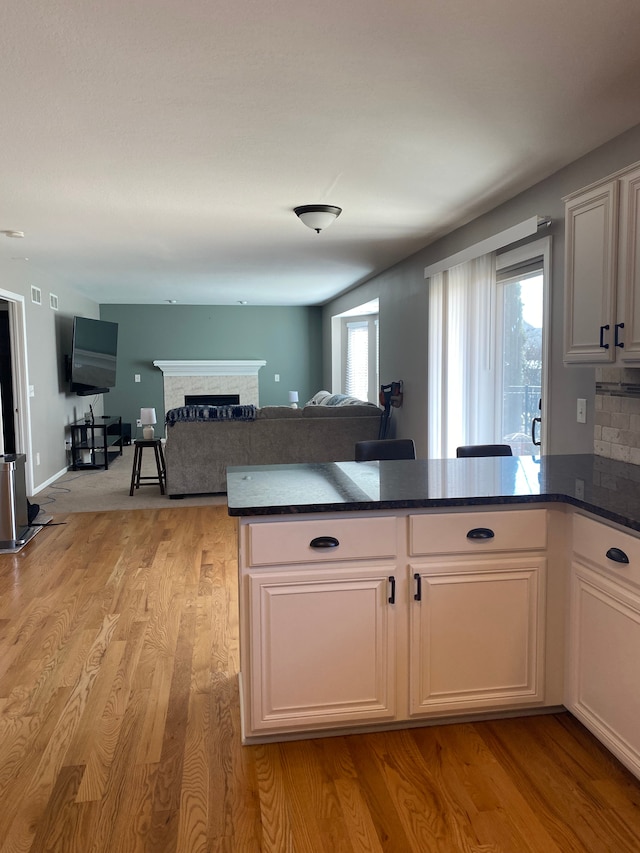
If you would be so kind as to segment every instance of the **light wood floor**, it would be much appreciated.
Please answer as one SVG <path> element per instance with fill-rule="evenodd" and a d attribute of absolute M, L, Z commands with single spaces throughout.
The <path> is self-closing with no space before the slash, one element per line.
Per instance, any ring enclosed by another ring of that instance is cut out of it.
<path fill-rule="evenodd" d="M 238 652 L 235 528 L 224 507 L 179 508 L 70 515 L 65 525 L 45 529 L 18 555 L 0 556 L 0 851 L 76 853 L 206 853 L 293 853 L 322 852 L 467 853 L 637 853 L 640 849 L 640 784 L 568 714 L 507 721 L 420 728 L 410 731 L 319 739 L 278 745 L 241 747 L 237 680 Z"/>

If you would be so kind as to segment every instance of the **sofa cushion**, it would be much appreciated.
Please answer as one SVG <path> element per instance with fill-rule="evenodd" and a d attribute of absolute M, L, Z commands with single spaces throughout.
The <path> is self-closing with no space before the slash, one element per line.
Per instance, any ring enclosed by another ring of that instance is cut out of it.
<path fill-rule="evenodd" d="M 377 406 L 370 404 L 365 404 L 361 402 L 360 405 L 330 406 L 317 405 L 305 406 L 302 411 L 304 418 L 345 418 L 374 417 L 382 414 L 382 410 Z"/>
<path fill-rule="evenodd" d="M 302 417 L 303 410 L 298 408 L 293 408 L 289 406 L 280 406 L 272 405 L 259 408 L 256 413 L 256 419 L 289 419 Z"/>

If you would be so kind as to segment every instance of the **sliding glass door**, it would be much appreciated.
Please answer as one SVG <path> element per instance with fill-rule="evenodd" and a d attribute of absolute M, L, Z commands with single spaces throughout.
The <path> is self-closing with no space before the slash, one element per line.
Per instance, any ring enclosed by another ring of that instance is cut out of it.
<path fill-rule="evenodd" d="M 510 445 L 514 455 L 540 454 L 543 450 L 546 425 L 543 418 L 546 391 L 545 372 L 546 333 L 545 326 L 550 260 L 550 242 L 548 238 L 517 249 L 481 257 L 433 275 L 429 282 L 429 454 L 431 458 L 452 458 L 458 445 L 501 443 Z"/>
<path fill-rule="evenodd" d="M 496 398 L 497 408 L 495 441 L 510 444 L 514 455 L 533 454 L 540 452 L 537 442 L 541 441 L 540 423 L 543 369 L 543 302 L 544 280 L 541 260 L 537 271 L 512 271 L 497 278 L 498 333 L 496 339 L 497 350 L 496 355 Z"/>

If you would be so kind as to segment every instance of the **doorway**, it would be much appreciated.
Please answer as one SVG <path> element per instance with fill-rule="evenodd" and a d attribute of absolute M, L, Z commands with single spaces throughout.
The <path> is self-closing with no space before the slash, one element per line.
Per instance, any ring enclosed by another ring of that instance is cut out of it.
<path fill-rule="evenodd" d="M 26 453 L 27 462 L 25 471 L 27 494 L 33 494 L 33 469 L 30 454 L 30 421 L 28 401 L 29 388 L 28 384 L 25 311 L 24 300 L 22 296 L 0 289 L 0 453 Z"/>
<path fill-rule="evenodd" d="M 14 398 L 9 313 L 9 303 L 5 300 L 0 300 L 0 454 L 12 454 L 16 452 L 15 408 Z"/>
<path fill-rule="evenodd" d="M 545 320 L 548 300 L 548 283 L 550 263 L 550 241 L 546 239 L 505 253 L 496 257 L 496 295 L 497 311 L 495 400 L 496 404 L 494 441 L 509 444 L 514 455 L 535 455 L 543 453 L 546 442 L 546 423 L 541 416 L 546 409 L 547 381 L 547 362 L 546 353 L 548 324 Z"/>
<path fill-rule="evenodd" d="M 435 273 L 429 279 L 429 348 L 428 373 L 429 414 L 429 458 L 455 458 L 458 445 L 509 443 L 514 455 L 541 454 L 547 445 L 546 403 L 548 383 L 548 343 L 551 254 L 551 238 L 545 238 L 499 254 L 489 253 Z"/>

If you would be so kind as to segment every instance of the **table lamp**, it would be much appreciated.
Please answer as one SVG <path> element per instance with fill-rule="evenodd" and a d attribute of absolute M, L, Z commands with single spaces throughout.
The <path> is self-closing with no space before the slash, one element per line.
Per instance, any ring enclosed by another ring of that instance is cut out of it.
<path fill-rule="evenodd" d="M 143 436 L 144 440 L 154 440 L 154 429 L 153 425 L 157 423 L 155 408 L 141 408 L 140 413 L 140 420 L 143 426 Z"/>
<path fill-rule="evenodd" d="M 289 391 L 289 401 L 292 408 L 298 408 L 298 404 L 299 396 L 298 391 Z"/>

